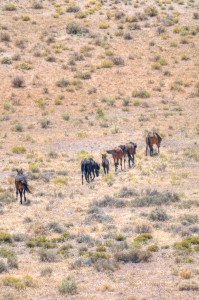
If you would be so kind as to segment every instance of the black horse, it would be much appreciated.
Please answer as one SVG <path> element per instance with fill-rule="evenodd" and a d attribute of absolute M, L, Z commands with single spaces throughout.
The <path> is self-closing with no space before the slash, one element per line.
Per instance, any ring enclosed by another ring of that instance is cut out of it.
<path fill-rule="evenodd" d="M 106 154 L 102 154 L 102 164 L 104 171 L 104 173 L 105 175 L 109 173 L 109 160 L 107 159 L 107 155 Z"/>
<path fill-rule="evenodd" d="M 83 178 L 84 176 L 86 180 L 89 184 L 89 182 L 94 180 L 95 176 L 98 177 L 99 175 L 100 165 L 97 163 L 91 158 L 86 158 L 82 160 L 81 164 L 82 180 L 82 185 L 83 183 Z"/>
<path fill-rule="evenodd" d="M 15 178 L 16 195 L 16 199 L 18 199 L 18 192 L 20 195 L 20 202 L 22 205 L 22 195 L 24 195 L 24 200 L 26 203 L 26 199 L 25 192 L 31 193 L 31 192 L 28 185 L 26 177 L 24 174 L 22 169 L 20 170 L 17 169 L 16 172 L 17 170 L 17 176 Z"/>

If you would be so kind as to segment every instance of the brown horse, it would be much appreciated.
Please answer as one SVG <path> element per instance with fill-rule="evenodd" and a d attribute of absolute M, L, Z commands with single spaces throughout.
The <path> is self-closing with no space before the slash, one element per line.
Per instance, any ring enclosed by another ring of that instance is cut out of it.
<path fill-rule="evenodd" d="M 20 170 L 17 169 L 16 172 L 17 170 L 17 176 L 15 178 L 16 195 L 16 197 L 17 201 L 18 199 L 18 192 L 20 195 L 20 202 L 22 205 L 22 195 L 24 195 L 24 200 L 26 203 L 26 198 L 25 193 L 26 191 L 30 193 L 31 193 L 30 189 L 29 189 L 27 181 L 22 169 Z"/>
<path fill-rule="evenodd" d="M 148 152 L 148 146 L 150 150 L 150 156 L 154 155 L 153 154 L 153 145 L 157 145 L 158 150 L 158 154 L 159 154 L 159 150 L 162 139 L 158 133 L 156 132 L 152 132 L 154 133 L 148 133 L 148 136 L 146 138 L 146 157 Z"/>
<path fill-rule="evenodd" d="M 119 147 L 114 148 L 113 150 L 109 150 L 105 151 L 109 154 L 113 154 L 112 155 L 114 162 L 115 168 L 115 172 L 116 172 L 118 168 L 119 162 L 120 160 L 121 169 L 122 171 L 122 159 L 124 156 L 124 151 Z"/>
<path fill-rule="evenodd" d="M 130 161 L 131 163 L 132 161 L 132 166 L 134 163 L 134 157 L 136 153 L 137 145 L 136 143 L 130 142 L 127 144 L 118 146 L 123 150 L 124 154 L 124 164 L 126 160 L 126 156 L 127 154 L 128 158 L 129 167 L 131 167 Z"/>

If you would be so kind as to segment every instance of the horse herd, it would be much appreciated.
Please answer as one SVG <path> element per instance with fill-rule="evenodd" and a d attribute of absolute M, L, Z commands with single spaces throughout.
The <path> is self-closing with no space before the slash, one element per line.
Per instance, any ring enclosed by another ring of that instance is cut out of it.
<path fill-rule="evenodd" d="M 102 154 L 102 166 L 105 174 L 109 174 L 110 164 L 106 154 L 111 154 L 114 160 L 115 172 L 116 172 L 120 163 L 122 171 L 122 161 L 124 161 L 124 167 L 125 169 L 126 158 L 128 158 L 128 166 L 134 165 L 137 146 L 137 143 L 130 142 L 124 145 L 120 145 L 111 150 L 107 150 L 105 154 Z M 96 162 L 91 158 L 86 158 L 81 161 L 82 185 L 84 177 L 88 183 L 94 180 L 94 178 L 99 176 L 100 168 L 100 164 Z M 24 201 L 26 201 L 25 193 L 27 192 L 31 193 L 30 189 L 29 189 L 26 177 L 24 174 L 22 169 L 20 170 L 17 169 L 17 175 L 15 178 L 16 195 L 16 199 L 18 199 L 18 192 L 20 195 L 20 202 L 22 205 L 22 197 L 24 194 Z M 157 132 L 153 132 L 147 134 L 146 141 L 146 157 L 148 153 L 148 147 L 150 151 L 150 156 L 154 155 L 153 154 L 153 145 L 156 145 L 158 149 L 158 154 L 162 139 Z"/>

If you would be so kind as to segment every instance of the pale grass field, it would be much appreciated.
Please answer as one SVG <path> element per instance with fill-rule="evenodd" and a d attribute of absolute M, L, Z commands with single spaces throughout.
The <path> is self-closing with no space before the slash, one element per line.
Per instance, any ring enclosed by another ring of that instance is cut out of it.
<path fill-rule="evenodd" d="M 29 205 L 20 205 L 19 200 L 0 206 L 0 228 L 13 235 L 22 234 L 26 237 L 24 241 L 14 241 L 10 244 L 0 242 L 0 262 L 7 264 L 7 258 L 2 255 L 1 249 L 13 251 L 18 258 L 18 268 L 8 268 L 6 272 L 0 272 L 0 299 L 6 300 L 25 299 L 41 299 L 144 300 L 198 299 L 199 280 L 198 257 L 198 248 L 187 253 L 176 252 L 175 244 L 190 236 L 198 237 L 199 227 L 198 183 L 199 179 L 198 163 L 199 159 L 199 121 L 198 117 L 199 95 L 199 42 L 199 19 L 192 16 L 199 10 L 199 1 L 60 1 L 43 1 L 40 9 L 33 9 L 33 1 L 0 1 L 0 154 L 1 170 L 0 204 L 6 192 L 15 197 L 14 178 L 17 168 L 22 168 L 27 175 L 32 194 L 28 194 Z M 95 264 L 71 268 L 76 261 L 85 257 L 80 255 L 81 246 L 86 247 L 85 252 L 95 252 L 97 245 L 106 245 L 107 252 L 111 259 L 127 245 L 129 249 L 133 248 L 134 238 L 140 234 L 135 229 L 144 224 L 151 229 L 152 239 L 139 247 L 142 251 L 152 244 L 158 245 L 158 251 L 153 253 L 149 262 L 131 263 L 119 262 L 116 270 L 97 271 Z M 80 165 L 82 157 L 91 156 L 101 164 L 101 153 L 132 140 L 138 144 L 135 166 L 115 173 L 112 159 L 110 156 L 110 176 L 104 177 L 102 169 L 100 175 L 93 183 L 81 185 Z M 159 206 L 134 207 L 130 204 L 136 197 L 123 198 L 118 195 L 124 187 L 135 190 L 140 197 L 148 190 L 156 190 L 161 193 L 177 193 L 180 198 L 179 202 L 161 206 L 168 216 L 166 221 L 150 220 L 150 213 Z M 59 243 L 52 251 L 56 252 L 64 245 L 72 245 L 66 257 L 56 254 L 56 262 L 41 262 L 39 256 L 40 247 L 28 248 L 26 242 L 32 238 L 44 235 L 50 239 L 59 238 L 61 234 L 48 229 L 48 223 L 57 222 L 64 232 L 69 232 L 71 238 Z M 87 221 L 93 201 L 104 199 L 105 195 L 126 201 L 123 207 L 109 206 L 100 208 L 110 217 L 109 221 Z M 145 157 L 145 138 L 147 131 L 156 129 L 163 138 L 159 155 Z M 15 276 L 21 278 L 29 274 L 36 284 L 32 287 L 18 288 L 5 285 L 4 276 Z M 62 280 L 68 276 L 73 277 L 77 285 L 76 294 L 60 294 L 59 287 Z M 145 9 L 150 6 L 157 8 L 159 15 L 135 22 L 128 22 L 126 18 L 142 12 L 146 17 Z M 71 35 L 66 32 L 66 27 L 72 21 L 90 30 L 82 35 Z M 77 13 L 65 12 L 71 6 L 77 6 L 83 11 L 97 7 L 83 18 L 79 18 Z M 116 56 L 124 59 L 124 65 L 112 65 L 108 68 L 103 67 L 103 62 Z M 16 75 L 23 76 L 25 87 L 13 88 L 12 81 Z M 131 93 L 136 90 L 149 92 L 151 96 L 134 98 Z M 94 244 L 77 242 L 81 233 L 88 235 Z M 167 27 L 162 19 L 174 16 L 177 23 Z M 25 146 L 24 154 L 13 153 L 13 146 Z M 52 275 L 41 276 L 41 272 L 46 266 L 52 269 Z M 59 87 L 56 83 L 62 79 L 71 81 L 66 87 Z M 92 77 L 86 80 L 78 78 L 79 72 L 88 73 Z M 126 241 L 116 241 L 111 233 L 123 235 Z M 182 225 L 186 214 L 191 216 L 193 223 Z M 41 128 L 42 121 L 50 121 L 48 128 Z M 10 11 L 5 6 L 14 3 L 16 10 Z M 128 29 L 133 24 L 141 25 L 139 30 Z M 4 33 L 9 35 L 10 41 L 1 40 Z M 100 29 L 101 23 L 108 23 L 108 29 Z M 178 25 L 185 26 L 178 33 L 174 32 Z M 125 39 L 125 33 L 130 33 L 132 39 Z M 68 113 L 69 120 L 64 120 L 63 113 Z M 116 18 L 116 12 L 122 12 L 123 16 Z M 185 291 L 179 287 L 186 285 L 190 286 Z M 29 16 L 31 20 L 23 21 L 24 16 Z M 5 63 L 4 58 L 10 59 L 12 63 Z M 158 34 L 158 28 L 166 31 Z M 46 61 L 53 56 L 54 62 Z M 118 36 L 118 29 L 124 33 Z M 191 275 L 186 278 L 187 270 Z M 58 179 L 66 182 L 57 183 Z M 18 61 L 13 57 L 19 55 Z"/>

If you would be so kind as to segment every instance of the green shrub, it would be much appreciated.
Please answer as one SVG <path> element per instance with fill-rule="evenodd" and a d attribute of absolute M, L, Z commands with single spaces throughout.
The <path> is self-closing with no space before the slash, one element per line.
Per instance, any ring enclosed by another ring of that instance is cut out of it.
<path fill-rule="evenodd" d="M 192 291 L 190 290 L 194 291 L 198 291 L 199 289 L 199 284 L 197 282 L 191 281 L 193 282 L 184 282 L 179 285 L 179 290 L 182 291 Z"/>
<path fill-rule="evenodd" d="M 156 244 L 152 244 L 147 247 L 148 251 L 155 252 L 157 252 L 159 249 L 157 245 Z"/>
<path fill-rule="evenodd" d="M 56 260 L 56 256 L 55 252 L 51 251 L 53 250 L 41 249 L 39 252 L 39 257 L 41 262 L 55 262 Z"/>
<path fill-rule="evenodd" d="M 134 90 L 132 93 L 132 97 L 137 98 L 149 98 L 150 97 L 150 93 L 147 91 L 143 89 L 138 89 L 140 90 Z"/>
<path fill-rule="evenodd" d="M 55 184 L 61 184 L 68 185 L 68 180 L 69 180 L 68 176 L 59 176 L 55 178 L 54 181 Z"/>
<path fill-rule="evenodd" d="M 47 119 L 44 119 L 40 121 L 41 128 L 47 129 L 47 127 L 48 129 L 51 123 L 51 121 Z"/>
<path fill-rule="evenodd" d="M 181 251 L 190 252 L 194 250 L 196 247 L 196 251 L 199 244 L 199 236 L 192 236 L 190 237 L 189 237 L 183 240 L 182 241 L 175 244 L 175 248 L 177 251 Z"/>
<path fill-rule="evenodd" d="M 4 57 L 0 60 L 1 62 L 1 64 L 12 64 L 12 59 L 9 57 Z"/>
<path fill-rule="evenodd" d="M 149 241 L 149 240 L 153 238 L 151 234 L 149 233 L 143 233 L 139 234 L 136 238 L 135 236 L 133 243 L 145 243 Z"/>
<path fill-rule="evenodd" d="M 4 6 L 4 10 L 9 11 L 15 11 L 17 9 L 15 5 L 11 3 L 9 3 Z"/>
<path fill-rule="evenodd" d="M 11 243 L 12 242 L 12 238 L 11 234 L 6 231 L 5 231 L 1 229 L 0 230 L 0 243 Z"/>
<path fill-rule="evenodd" d="M 126 237 L 119 233 L 115 235 L 114 238 L 116 241 L 123 241 L 127 238 Z"/>
<path fill-rule="evenodd" d="M 101 62 L 101 67 L 104 68 L 111 68 L 113 65 L 113 61 L 111 60 L 105 60 Z"/>
<path fill-rule="evenodd" d="M 40 271 L 40 275 L 43 276 L 50 276 L 53 272 L 52 268 L 50 267 L 46 267 L 44 268 Z"/>
<path fill-rule="evenodd" d="M 63 294 L 68 294 L 72 295 L 77 293 L 77 285 L 75 279 L 75 278 L 68 276 L 67 278 L 63 279 L 61 283 L 58 288 L 60 293 Z"/>
<path fill-rule="evenodd" d="M 62 114 L 62 116 L 63 120 L 67 121 L 71 118 L 70 117 L 69 113 L 66 112 Z"/>
<path fill-rule="evenodd" d="M 26 148 L 23 146 L 13 146 L 12 148 L 12 152 L 16 154 L 24 154 L 26 152 Z"/>
<path fill-rule="evenodd" d="M 46 249 L 52 248 L 56 248 L 57 246 L 55 242 L 47 238 L 46 236 L 42 235 L 40 236 L 39 236 L 32 238 L 26 242 L 27 247 L 31 248 L 38 247 L 42 247 Z"/>

